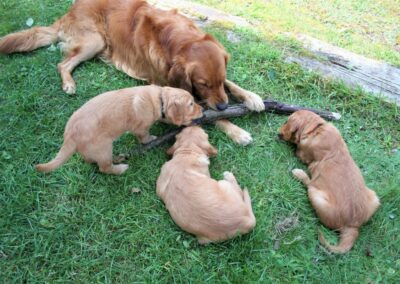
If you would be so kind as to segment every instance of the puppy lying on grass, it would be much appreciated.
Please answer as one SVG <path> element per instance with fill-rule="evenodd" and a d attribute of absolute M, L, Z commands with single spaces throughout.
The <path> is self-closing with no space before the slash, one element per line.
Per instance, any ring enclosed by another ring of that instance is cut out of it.
<path fill-rule="evenodd" d="M 247 189 L 241 189 L 232 173 L 224 172 L 224 180 L 217 181 L 211 178 L 208 167 L 209 163 L 209 157 L 217 155 L 217 151 L 208 141 L 208 136 L 203 129 L 197 126 L 186 127 L 176 138 L 176 143 L 166 152 L 174 157 L 163 166 L 157 182 L 157 194 L 164 202 L 175 223 L 184 230 L 197 236 L 200 244 L 226 240 L 240 234 L 245 234 L 254 228 L 256 221 L 252 210 L 251 201 Z"/>
<path fill-rule="evenodd" d="M 128 130 L 136 135 L 141 143 L 147 143 L 157 137 L 149 135 L 149 130 L 153 123 L 160 120 L 177 125 L 189 125 L 193 120 L 202 116 L 202 109 L 194 100 L 190 93 L 184 90 L 175 88 L 151 85 L 111 91 L 97 96 L 86 103 L 79 109 L 73 113 L 66 126 L 64 134 L 64 142 L 57 156 L 51 161 L 45 164 L 40 164 L 36 166 L 37 171 L 48 172 L 61 166 L 74 152 L 79 152 L 88 163 L 97 163 L 101 172 L 109 174 L 123 174 L 128 168 L 127 164 L 112 165 L 112 142 Z"/>
<path fill-rule="evenodd" d="M 359 227 L 368 221 L 380 205 L 379 199 L 375 192 L 366 187 L 362 174 L 350 155 L 347 147 L 339 132 L 332 124 L 328 123 L 319 116 L 309 111 L 302 110 L 296 112 L 290 116 L 286 124 L 281 127 L 279 137 L 284 140 L 297 144 L 296 154 L 302 162 L 307 163 L 312 179 L 301 169 L 292 170 L 293 175 L 307 186 L 309 199 L 322 223 L 328 227 L 340 231 L 340 243 L 336 246 L 328 244 L 323 235 L 319 233 L 319 240 L 330 251 L 336 253 L 345 253 L 351 249 L 359 233 Z"/>

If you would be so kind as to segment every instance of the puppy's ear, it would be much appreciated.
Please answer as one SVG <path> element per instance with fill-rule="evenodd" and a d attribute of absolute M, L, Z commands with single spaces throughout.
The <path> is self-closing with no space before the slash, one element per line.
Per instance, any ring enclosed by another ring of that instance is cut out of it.
<path fill-rule="evenodd" d="M 176 150 L 177 147 L 176 142 L 175 142 L 173 146 L 172 146 L 168 149 L 167 149 L 166 153 L 171 156 L 173 155 Z"/>
<path fill-rule="evenodd" d="M 207 156 L 212 157 L 216 156 L 218 152 L 217 149 L 212 146 L 208 141 L 204 141 L 206 142 L 201 144 L 201 148 L 206 151 L 207 155 Z"/>
<path fill-rule="evenodd" d="M 302 132 L 301 137 L 301 139 L 307 138 L 306 137 L 314 132 L 319 127 L 324 124 L 324 123 L 325 122 L 320 119 L 314 119 L 310 121 L 309 121 Z"/>
<path fill-rule="evenodd" d="M 185 66 L 182 59 L 178 58 L 174 63 L 168 74 L 168 82 L 170 86 L 180 88 L 192 93 L 192 84 L 190 76 L 191 76 L 191 71 L 189 67 L 190 66 Z"/>
<path fill-rule="evenodd" d="M 209 157 L 214 157 L 216 156 L 218 152 L 216 148 L 214 148 L 210 143 L 208 149 L 207 147 L 207 152 Z"/>
<path fill-rule="evenodd" d="M 174 124 L 178 126 L 182 125 L 184 121 L 184 106 L 181 99 L 174 97 L 176 96 L 171 96 L 168 103 L 166 107 L 167 108 L 166 113 L 166 117 Z"/>

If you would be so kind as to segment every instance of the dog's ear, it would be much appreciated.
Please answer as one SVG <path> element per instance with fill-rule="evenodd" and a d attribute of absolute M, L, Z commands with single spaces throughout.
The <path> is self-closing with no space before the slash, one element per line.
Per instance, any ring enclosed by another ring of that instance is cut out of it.
<path fill-rule="evenodd" d="M 212 146 L 208 141 L 204 141 L 206 142 L 201 144 L 201 148 L 206 151 L 207 155 L 207 156 L 212 157 L 216 156 L 218 152 L 217 149 Z"/>
<path fill-rule="evenodd" d="M 227 67 L 228 62 L 230 58 L 230 55 L 228 53 L 224 52 L 225 67 Z"/>
<path fill-rule="evenodd" d="M 207 147 L 207 152 L 209 157 L 215 157 L 217 155 L 218 151 L 216 148 L 214 148 L 210 143 L 208 149 Z"/>
<path fill-rule="evenodd" d="M 177 126 L 181 126 L 183 124 L 184 120 L 184 100 L 173 95 L 169 95 L 167 101 L 165 114 L 167 119 Z"/>
<path fill-rule="evenodd" d="M 174 63 L 170 70 L 169 69 L 168 78 L 168 82 L 170 86 L 180 88 L 192 93 L 192 84 L 190 76 L 191 76 L 191 70 L 190 65 L 184 65 L 182 61 L 184 60 L 178 58 Z"/>
<path fill-rule="evenodd" d="M 300 140 L 305 138 L 309 135 L 311 134 L 322 125 L 324 124 L 324 121 L 320 119 L 312 119 L 306 124 L 301 134 Z"/>
<path fill-rule="evenodd" d="M 167 149 L 166 153 L 171 156 L 173 155 L 176 150 L 177 146 L 176 142 L 168 149 Z"/>

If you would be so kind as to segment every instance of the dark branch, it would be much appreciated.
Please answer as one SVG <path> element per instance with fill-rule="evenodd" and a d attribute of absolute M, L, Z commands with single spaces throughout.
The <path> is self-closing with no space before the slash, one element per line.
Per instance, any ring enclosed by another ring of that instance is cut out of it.
<path fill-rule="evenodd" d="M 283 103 L 271 100 L 264 100 L 265 107 L 265 111 L 274 113 L 283 114 L 290 114 L 296 111 L 301 110 L 308 110 L 313 112 L 328 120 L 339 120 L 341 116 L 337 113 L 319 110 L 312 109 L 294 105 L 287 105 Z M 203 124 L 213 122 L 219 119 L 223 119 L 242 116 L 254 112 L 250 111 L 247 107 L 242 104 L 230 105 L 225 111 L 206 110 L 203 117 L 195 121 L 196 124 Z M 125 155 L 121 155 L 117 157 L 117 161 L 119 160 L 126 159 L 133 155 L 137 155 L 145 152 L 151 149 L 167 142 L 172 141 L 176 134 L 178 134 L 184 127 L 180 127 L 148 143 L 135 148 L 129 153 Z"/>

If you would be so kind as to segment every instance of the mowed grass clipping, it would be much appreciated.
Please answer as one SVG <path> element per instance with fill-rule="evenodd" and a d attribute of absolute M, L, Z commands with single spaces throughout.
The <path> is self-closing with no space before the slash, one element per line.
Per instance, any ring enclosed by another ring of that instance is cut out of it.
<path fill-rule="evenodd" d="M 78 67 L 73 75 L 77 83 L 77 96 L 63 94 L 56 65 L 63 58 L 59 51 L 45 48 L 33 52 L 0 57 L 0 278 L 2 283 L 41 282 L 123 283 L 142 282 L 210 282 L 237 283 L 252 282 L 297 283 L 304 282 L 321 283 L 396 283 L 400 269 L 400 211 L 399 184 L 400 154 L 399 147 L 400 123 L 399 108 L 358 91 L 352 91 L 340 84 L 328 82 L 313 74 L 302 71 L 298 66 L 283 63 L 280 51 L 247 30 L 234 30 L 240 41 L 233 44 L 227 40 L 225 30 L 213 26 L 209 31 L 225 45 L 231 56 L 228 71 L 229 78 L 245 88 L 283 102 L 339 112 L 343 118 L 334 124 L 341 132 L 369 187 L 375 190 L 381 199 L 382 205 L 369 223 L 362 227 L 360 236 L 352 250 L 347 255 L 330 255 L 318 244 L 317 233 L 321 228 L 331 242 L 337 241 L 337 235 L 320 224 L 306 196 L 306 188 L 290 176 L 290 170 L 296 167 L 305 168 L 294 155 L 294 147 L 276 139 L 277 130 L 286 121 L 286 117 L 269 113 L 252 115 L 232 120 L 253 135 L 254 143 L 247 147 L 238 146 L 212 125 L 204 127 L 220 154 L 210 164 L 211 176 L 220 180 L 224 171 L 233 171 L 241 185 L 249 189 L 258 226 L 250 234 L 219 244 L 200 246 L 194 237 L 182 231 L 175 225 L 154 190 L 161 166 L 169 159 L 165 152 L 167 145 L 128 160 L 130 169 L 121 177 L 100 174 L 95 165 L 87 165 L 79 155 L 75 155 L 61 168 L 50 174 L 37 173 L 32 165 L 52 159 L 62 143 L 63 129 L 70 115 L 86 101 L 102 92 L 141 84 L 99 60 L 91 60 Z M 25 21 L 32 16 L 35 25 L 47 25 L 65 13 L 71 1 L 19 1 L 0 2 L 0 36 L 26 27 Z M 131 135 L 125 135 L 115 143 L 114 154 L 123 153 L 139 144 Z M 158 123 L 151 132 L 159 135 L 172 128 Z"/>

